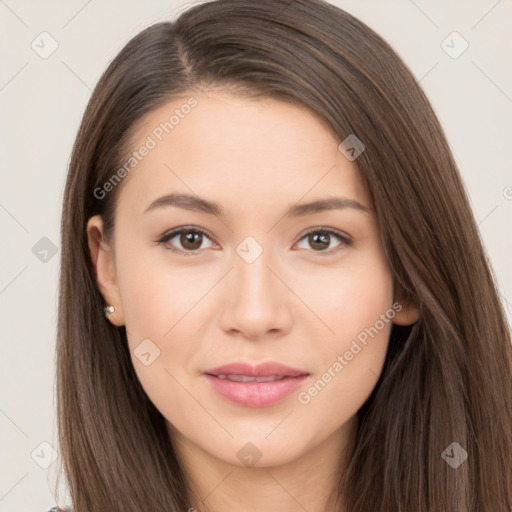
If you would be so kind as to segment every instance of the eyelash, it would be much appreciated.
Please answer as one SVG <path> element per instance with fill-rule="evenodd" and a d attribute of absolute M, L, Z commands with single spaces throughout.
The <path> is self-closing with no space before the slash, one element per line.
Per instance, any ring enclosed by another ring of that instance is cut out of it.
<path fill-rule="evenodd" d="M 202 249 L 191 251 L 187 251 L 180 249 L 176 249 L 172 248 L 168 245 L 166 245 L 169 240 L 182 233 L 191 233 L 200 234 L 212 241 L 213 241 L 209 234 L 200 228 L 196 227 L 186 227 L 186 226 L 171 230 L 158 239 L 156 243 L 164 245 L 166 249 L 176 253 L 180 253 L 186 256 L 193 256 L 199 253 Z M 301 241 L 309 235 L 320 233 L 336 237 L 342 242 L 341 246 L 349 247 L 352 245 L 353 241 L 348 237 L 335 230 L 328 228 L 317 228 L 307 232 L 300 238 L 299 242 Z M 330 255 L 342 249 L 338 248 L 337 249 L 333 249 L 321 251 L 312 251 L 317 253 L 320 256 L 325 256 Z"/>

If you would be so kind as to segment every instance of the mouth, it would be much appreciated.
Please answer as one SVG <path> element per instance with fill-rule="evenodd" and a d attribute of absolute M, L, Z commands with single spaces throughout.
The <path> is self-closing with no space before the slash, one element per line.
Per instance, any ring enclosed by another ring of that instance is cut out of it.
<path fill-rule="evenodd" d="M 235 363 L 208 370 L 204 374 L 215 391 L 224 398 L 238 405 L 248 407 L 266 407 L 277 403 L 297 389 L 309 375 L 310 373 L 274 362 L 268 362 L 255 366 L 244 363 Z"/>
<path fill-rule="evenodd" d="M 220 374 L 216 375 L 211 375 L 220 379 L 227 379 L 231 381 L 238 382 L 274 382 L 278 380 L 281 380 L 289 376 L 278 376 L 256 377 L 244 375 L 230 374 Z"/>

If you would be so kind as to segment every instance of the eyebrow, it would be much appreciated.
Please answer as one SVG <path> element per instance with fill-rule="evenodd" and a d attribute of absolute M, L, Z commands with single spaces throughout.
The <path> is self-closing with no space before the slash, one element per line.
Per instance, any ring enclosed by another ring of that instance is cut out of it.
<path fill-rule="evenodd" d="M 214 215 L 220 217 L 225 217 L 224 210 L 220 204 L 192 195 L 171 193 L 156 199 L 147 207 L 144 213 L 160 208 L 165 207 L 172 206 L 192 211 Z M 370 209 L 354 199 L 338 197 L 324 199 L 318 200 L 303 204 L 293 205 L 286 213 L 283 217 L 300 217 L 330 210 L 339 209 L 351 208 L 368 214 Z"/>

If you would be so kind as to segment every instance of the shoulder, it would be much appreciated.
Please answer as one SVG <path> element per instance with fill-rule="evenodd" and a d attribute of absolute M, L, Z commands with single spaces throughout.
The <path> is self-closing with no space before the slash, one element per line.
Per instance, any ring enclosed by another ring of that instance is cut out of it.
<path fill-rule="evenodd" d="M 70 508 L 66 508 L 62 509 L 56 506 L 48 510 L 47 512 L 72 512 L 72 509 Z"/>

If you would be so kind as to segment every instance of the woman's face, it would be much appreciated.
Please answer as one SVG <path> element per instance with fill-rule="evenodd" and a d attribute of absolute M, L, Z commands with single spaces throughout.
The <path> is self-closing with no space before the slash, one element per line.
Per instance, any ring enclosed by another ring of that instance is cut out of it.
<path fill-rule="evenodd" d="M 392 277 L 381 247 L 374 213 L 353 161 L 348 159 L 327 127 L 307 110 L 275 99 L 247 100 L 224 92 L 185 96 L 150 114 L 140 127 L 133 147 L 134 155 L 122 184 L 114 181 L 96 193 L 106 195 L 122 185 L 116 212 L 114 239 L 98 246 L 102 231 L 101 217 L 92 217 L 87 230 L 101 292 L 116 311 L 109 318 L 116 325 L 125 325 L 134 368 L 147 395 L 168 422 L 170 435 L 180 445 L 235 465 L 273 466 L 294 460 L 330 440 L 342 438 L 354 425 L 356 413 L 371 393 L 381 373 L 392 323 L 410 323 L 410 310 L 394 302 Z M 234 367 L 214 370 L 227 364 Z"/>

